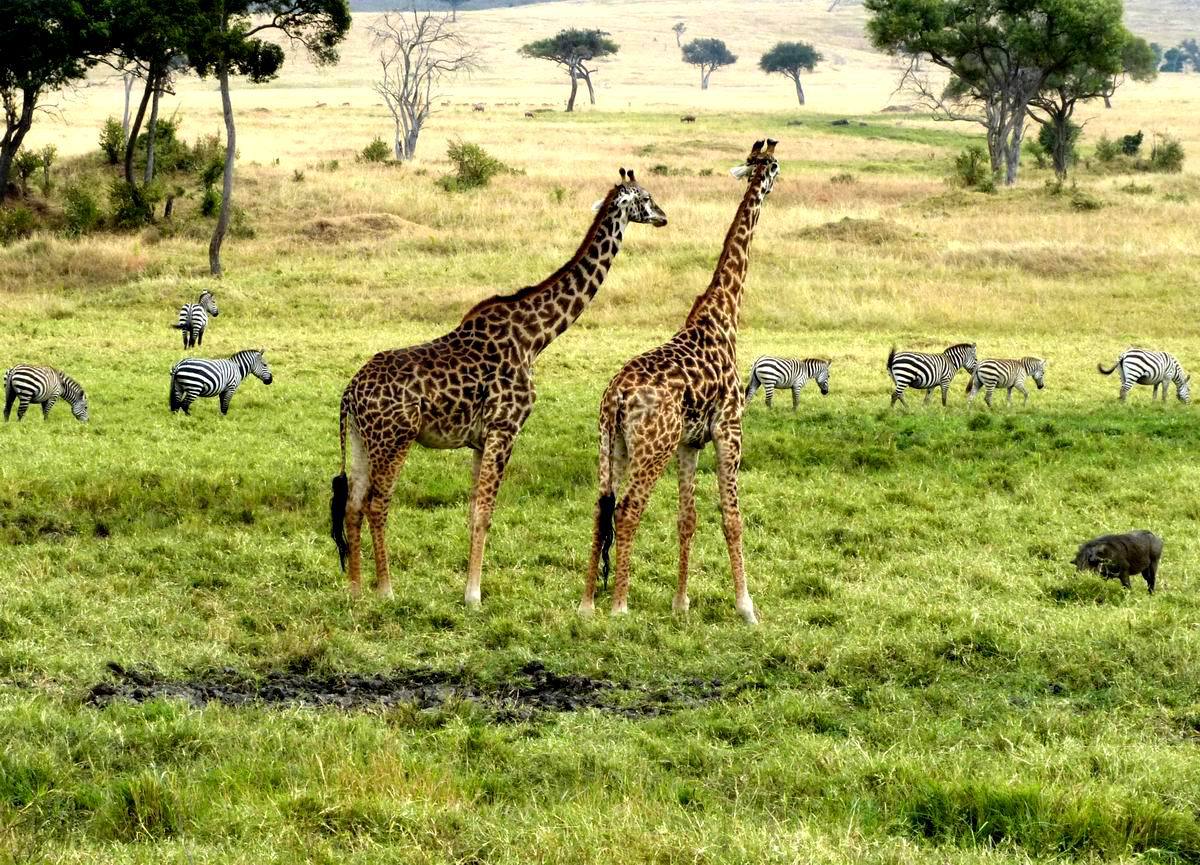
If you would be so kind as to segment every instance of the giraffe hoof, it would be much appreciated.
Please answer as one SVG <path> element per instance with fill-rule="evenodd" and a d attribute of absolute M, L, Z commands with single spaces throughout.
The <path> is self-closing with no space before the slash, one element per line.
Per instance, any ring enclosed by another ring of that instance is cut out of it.
<path fill-rule="evenodd" d="M 580 603 L 577 611 L 580 616 L 591 618 L 593 616 L 595 611 L 593 602 L 584 601 Z"/>
<path fill-rule="evenodd" d="M 611 616 L 627 616 L 629 612 L 627 605 L 615 606 L 615 604 L 611 611 Z"/>
<path fill-rule="evenodd" d="M 465 604 L 468 609 L 474 611 L 479 611 L 482 607 L 481 596 L 478 590 L 474 592 L 468 591 L 465 595 Z"/>
<path fill-rule="evenodd" d="M 394 598 L 394 593 L 392 587 L 389 585 L 384 587 L 376 587 L 376 593 L 377 597 L 383 600 L 390 600 Z"/>
<path fill-rule="evenodd" d="M 682 614 L 687 613 L 690 607 L 690 602 L 689 597 L 685 596 L 681 598 L 677 597 L 673 599 L 672 606 L 673 611 L 677 614 Z"/>
<path fill-rule="evenodd" d="M 758 621 L 753 604 L 750 601 L 744 606 L 739 606 L 738 611 L 742 616 L 746 623 L 750 625 L 757 625 Z"/>

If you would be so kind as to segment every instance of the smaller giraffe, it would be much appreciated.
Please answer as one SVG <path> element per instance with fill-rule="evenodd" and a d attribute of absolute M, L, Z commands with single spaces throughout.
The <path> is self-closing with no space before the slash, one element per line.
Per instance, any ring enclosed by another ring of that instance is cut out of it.
<path fill-rule="evenodd" d="M 733 579 L 736 609 L 750 625 L 758 621 L 745 580 L 737 483 L 741 452 L 741 419 L 745 402 L 736 361 L 736 337 L 750 245 L 763 203 L 772 188 L 780 168 L 774 156 L 775 140 L 756 141 L 745 163 L 732 170 L 735 177 L 748 178 L 748 186 L 728 232 L 709 288 L 696 299 L 682 329 L 670 341 L 629 361 L 611 381 L 602 399 L 600 423 L 600 496 L 596 506 L 593 542 L 580 613 L 592 614 L 600 559 L 604 559 L 604 576 L 607 583 L 610 548 L 615 536 L 617 547 L 616 581 L 612 601 L 612 614 L 626 614 L 633 540 L 651 493 L 673 455 L 678 459 L 679 495 L 679 581 L 672 608 L 678 613 L 688 610 L 687 584 L 690 546 L 696 528 L 695 481 L 699 452 L 709 440 L 715 447 L 721 512 Z"/>

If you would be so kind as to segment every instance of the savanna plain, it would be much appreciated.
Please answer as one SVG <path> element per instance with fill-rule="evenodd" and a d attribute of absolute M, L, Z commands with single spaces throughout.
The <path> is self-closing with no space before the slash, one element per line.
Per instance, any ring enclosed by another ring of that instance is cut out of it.
<path fill-rule="evenodd" d="M 1100 133 L 1171 132 L 1192 157 L 1180 175 L 1114 173 L 1089 160 L 1058 195 L 1029 159 L 1017 188 L 984 195 L 947 184 L 953 156 L 980 138 L 976 126 L 939 124 L 920 114 L 882 113 L 898 73 L 816 3 L 786 12 L 800 23 L 825 21 L 841 62 L 811 77 L 808 109 L 790 106 L 790 86 L 741 69 L 703 95 L 675 65 L 667 4 L 599 3 L 618 42 L 661 40 L 654 63 L 615 62 L 595 108 L 522 115 L 564 96 L 565 83 L 509 49 L 538 27 L 585 23 L 588 3 L 461 14 L 491 47 L 489 70 L 452 88 L 409 167 L 356 163 L 354 154 L 389 125 L 369 91 L 372 62 L 359 19 L 340 67 L 321 73 L 299 64 L 268 88 L 239 87 L 241 231 L 227 242 L 224 280 L 203 276 L 208 226 L 194 193 L 179 203 L 173 225 L 69 240 L 49 231 L 0 249 L 0 363 L 55 363 L 85 384 L 93 420 L 79 425 L 64 406 L 0 429 L 0 862 L 676 863 L 859 862 L 1200 862 L 1200 602 L 1197 598 L 1200 433 L 1194 407 L 1151 402 L 1145 387 L 1119 406 L 1116 380 L 1096 373 L 1130 343 L 1166 349 L 1199 371 L 1200 91 L 1192 74 L 1120 90 L 1111 110 L 1090 106 L 1081 149 L 1086 158 Z M 441 335 L 477 300 L 541 280 L 571 255 L 620 166 L 631 167 L 671 220 L 661 229 L 635 224 L 597 300 L 537 364 L 538 403 L 516 447 L 492 524 L 479 613 L 463 608 L 469 454 L 415 449 L 398 483 L 389 525 L 396 598 L 350 600 L 328 532 L 329 479 L 338 471 L 337 406 L 343 386 L 372 353 Z M 764 134 L 777 139 L 781 172 L 754 239 L 739 345 L 742 373 L 759 353 L 833 358 L 831 392 L 747 407 L 741 480 L 748 578 L 762 624 L 747 628 L 734 610 L 709 449 L 701 460 L 690 614 L 670 613 L 676 561 L 674 469 L 659 484 L 637 539 L 629 617 L 576 615 L 592 532 L 599 395 L 625 359 L 670 337 L 707 281 L 743 188 L 728 172 Z M 888 346 L 934 350 L 969 339 L 984 357 L 1048 357 L 1047 387 L 1023 405 L 966 408 L 962 373 L 949 404 L 889 411 Z M 170 322 L 206 286 L 221 304 L 200 355 L 265 346 L 276 383 L 245 382 L 224 419 L 211 399 L 176 417 L 167 410 L 169 367 L 184 354 Z M 1075 572 L 1070 559 L 1084 538 L 1147 527 L 1166 539 L 1157 594 Z M 120 86 L 98 79 L 36 133 L 59 148 L 66 177 L 103 173 L 95 144 L 101 119 L 120 110 Z M 461 136 L 518 170 L 475 192 L 444 193 L 445 142 Z M 176 101 L 185 138 L 219 131 L 219 100 L 206 84 L 182 82 Z M 226 702 L 153 695 L 164 680 L 259 695 Z M 345 707 L 313 705 L 349 680 L 366 696 Z M 392 680 L 405 682 L 414 700 L 371 701 Z M 728 8 L 729 34 L 754 29 Z M 273 685 L 313 689 L 299 702 Z"/>

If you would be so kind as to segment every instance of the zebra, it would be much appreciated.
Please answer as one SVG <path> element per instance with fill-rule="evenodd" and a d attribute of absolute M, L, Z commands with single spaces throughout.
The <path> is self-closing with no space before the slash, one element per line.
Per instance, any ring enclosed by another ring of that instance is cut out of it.
<path fill-rule="evenodd" d="M 911 387 L 927 390 L 924 403 L 928 404 L 934 389 L 940 387 L 943 406 L 947 404 L 949 384 L 961 367 L 972 374 L 977 367 L 975 343 L 961 343 L 950 346 L 939 354 L 905 351 L 897 352 L 895 345 L 891 349 L 887 362 L 887 370 L 895 385 L 891 398 L 891 406 L 897 401 L 908 407 L 903 395 L 906 388 Z"/>
<path fill-rule="evenodd" d="M 1012 392 L 1015 387 L 1023 396 L 1023 404 L 1027 404 L 1029 394 L 1023 383 L 1027 375 L 1032 378 L 1039 390 L 1045 388 L 1044 377 L 1048 361 L 1036 357 L 1029 356 L 1018 359 L 986 359 L 980 362 L 970 377 L 967 388 L 969 406 L 979 390 L 985 389 L 985 403 L 991 408 L 993 391 L 999 386 L 1007 389 L 1006 403 L 1011 404 Z"/>
<path fill-rule="evenodd" d="M 220 413 L 227 414 L 231 400 L 244 378 L 250 375 L 256 376 L 269 386 L 273 379 L 270 369 L 263 356 L 264 349 L 239 351 L 227 359 L 206 359 L 190 358 L 179 361 L 171 370 L 171 381 L 169 404 L 172 414 L 182 408 L 185 414 L 190 414 L 190 406 L 197 397 L 220 396 Z"/>
<path fill-rule="evenodd" d="M 13 403 L 17 401 L 17 420 L 22 420 L 31 402 L 41 404 L 44 420 L 48 417 L 51 408 L 61 398 L 71 405 L 72 413 L 77 420 L 86 423 L 89 419 L 87 400 L 84 390 L 74 379 L 57 369 L 43 366 L 18 365 L 6 371 L 4 378 L 5 404 L 4 409 L 4 421 L 9 420 Z"/>
<path fill-rule="evenodd" d="M 179 310 L 177 323 L 170 326 L 181 331 L 185 350 L 202 345 L 203 336 L 208 323 L 208 314 L 216 318 L 219 314 L 218 308 L 212 293 L 206 290 L 202 292 L 195 304 L 184 304 Z"/>
<path fill-rule="evenodd" d="M 1175 383 L 1177 399 L 1186 404 L 1190 402 L 1190 378 L 1174 356 L 1168 353 L 1136 348 L 1128 348 L 1119 355 L 1116 362 L 1111 368 L 1105 369 L 1101 363 L 1096 366 L 1102 375 L 1110 375 L 1119 368 L 1121 380 L 1119 400 L 1124 403 L 1129 392 L 1135 384 L 1152 384 L 1152 400 L 1156 398 L 1160 385 L 1162 389 L 1162 401 L 1166 402 L 1169 383 Z"/>
<path fill-rule="evenodd" d="M 790 387 L 792 391 L 793 411 L 797 410 L 800 391 L 810 379 L 815 380 L 823 396 L 828 395 L 829 387 L 830 360 L 810 358 L 803 359 L 780 358 L 769 356 L 760 356 L 751 366 L 745 400 L 748 405 L 761 384 L 764 390 L 766 405 L 771 408 L 775 387 Z"/>

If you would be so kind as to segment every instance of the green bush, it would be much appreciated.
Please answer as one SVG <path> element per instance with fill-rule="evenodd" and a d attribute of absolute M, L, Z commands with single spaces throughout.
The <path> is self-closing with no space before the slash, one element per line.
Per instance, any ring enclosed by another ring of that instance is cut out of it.
<path fill-rule="evenodd" d="M 389 160 L 392 153 L 391 149 L 385 141 L 379 137 L 375 137 L 361 152 L 360 157 L 361 161 L 375 163 L 381 163 Z"/>
<path fill-rule="evenodd" d="M 139 188 L 132 188 L 121 178 L 115 178 L 110 185 L 109 194 L 112 226 L 121 229 L 135 229 L 143 227 L 153 221 L 155 204 L 161 199 L 161 187 L 153 183 Z"/>
<path fill-rule="evenodd" d="M 1097 159 L 1102 163 L 1109 163 L 1116 159 L 1121 153 L 1121 144 L 1112 140 L 1107 135 L 1102 134 L 1095 144 L 1095 154 Z"/>
<path fill-rule="evenodd" d="M 40 165 L 42 172 L 42 180 L 40 185 L 41 191 L 44 197 L 49 197 L 52 186 L 51 169 L 57 157 L 57 148 L 53 145 L 47 145 L 39 152 L 40 160 Z"/>
<path fill-rule="evenodd" d="M 1182 144 L 1171 135 L 1156 136 L 1149 160 L 1149 170 L 1153 172 L 1172 173 L 1178 173 L 1182 171 L 1185 155 Z"/>
<path fill-rule="evenodd" d="M 100 134 L 99 145 L 109 165 L 116 165 L 121 162 L 126 142 L 125 132 L 120 122 L 110 116 L 105 121 Z"/>
<path fill-rule="evenodd" d="M 16 154 L 12 164 L 16 174 L 22 195 L 27 197 L 29 193 L 29 181 L 32 176 L 41 166 L 41 156 L 31 151 L 23 149 Z"/>
<path fill-rule="evenodd" d="M 200 213 L 205 217 L 215 217 L 219 212 L 222 200 L 222 192 L 210 184 L 204 188 L 200 206 Z"/>
<path fill-rule="evenodd" d="M 953 178 L 958 184 L 967 188 L 974 188 L 984 192 L 995 192 L 995 183 L 987 153 L 981 145 L 972 145 L 966 148 L 954 159 L 953 172 Z"/>
<path fill-rule="evenodd" d="M 1124 135 L 1120 140 L 1121 151 L 1124 155 L 1131 156 L 1136 156 L 1140 150 L 1141 145 L 1144 137 L 1140 129 L 1137 133 Z"/>
<path fill-rule="evenodd" d="M 32 212 L 27 207 L 19 206 L 14 208 L 0 208 L 0 245 L 5 245 L 30 236 L 36 227 L 36 222 Z"/>
<path fill-rule="evenodd" d="M 1073 189 L 1070 199 L 1071 206 L 1074 210 L 1081 211 L 1092 211 L 1101 209 L 1104 206 L 1102 201 L 1089 193 L 1079 189 Z"/>
<path fill-rule="evenodd" d="M 1039 130 L 1037 138 L 1038 147 L 1052 163 L 1058 132 L 1052 124 L 1043 124 Z M 1065 134 L 1067 138 L 1066 145 L 1066 167 L 1072 166 L 1077 163 L 1078 159 L 1076 144 L 1082 132 L 1082 127 L 1068 120 Z M 1042 167 L 1041 160 L 1038 167 Z"/>
<path fill-rule="evenodd" d="M 848 172 L 844 172 L 832 176 L 830 179 L 831 184 L 840 185 L 850 185 L 855 183 L 856 179 L 854 175 Z"/>
<path fill-rule="evenodd" d="M 81 186 L 74 185 L 65 188 L 64 199 L 65 233 L 71 237 L 79 237 L 90 233 L 99 226 L 102 216 L 98 203 L 91 191 Z"/>
<path fill-rule="evenodd" d="M 488 153 L 481 146 L 460 140 L 449 144 L 447 154 L 455 169 L 454 174 L 442 176 L 437 183 L 447 191 L 460 191 L 488 186 L 493 177 L 502 173 L 511 173 L 512 169 Z"/>

